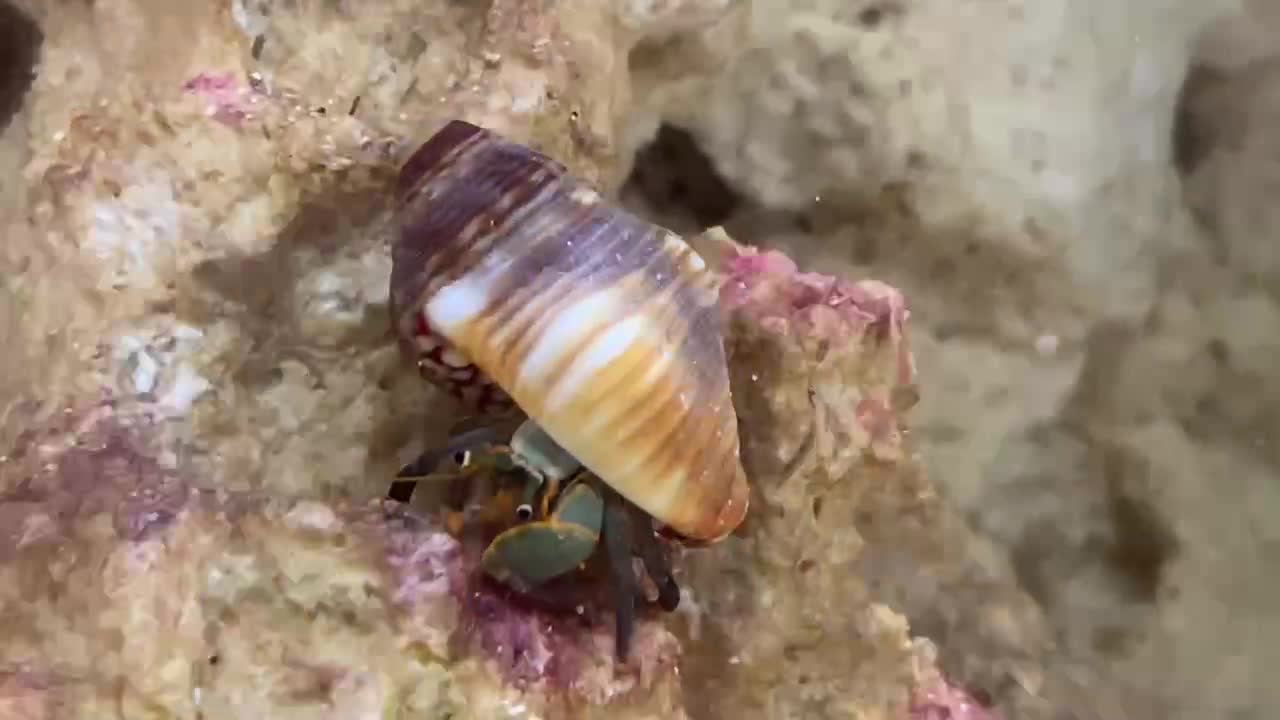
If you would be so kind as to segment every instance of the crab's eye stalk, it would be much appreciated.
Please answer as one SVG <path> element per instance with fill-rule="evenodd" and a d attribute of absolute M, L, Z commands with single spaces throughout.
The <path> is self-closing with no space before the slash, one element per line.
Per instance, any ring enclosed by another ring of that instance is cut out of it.
<path fill-rule="evenodd" d="M 522 522 L 531 520 L 533 516 L 533 509 L 531 505 L 526 503 L 517 507 L 516 512 L 517 519 Z"/>
<path fill-rule="evenodd" d="M 466 450 L 453 452 L 453 460 L 459 468 L 467 468 L 471 462 L 471 452 Z"/>

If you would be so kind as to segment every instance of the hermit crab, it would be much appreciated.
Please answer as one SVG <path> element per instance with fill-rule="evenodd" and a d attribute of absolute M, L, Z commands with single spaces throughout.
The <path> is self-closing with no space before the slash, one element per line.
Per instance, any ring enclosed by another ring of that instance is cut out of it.
<path fill-rule="evenodd" d="M 612 204 L 550 157 L 469 123 L 453 120 L 417 149 L 401 169 L 397 189 L 399 234 L 393 246 L 389 305 L 399 343 L 426 379 L 451 390 L 470 410 L 495 418 L 514 412 L 525 420 L 508 439 L 482 430 L 456 439 L 405 467 L 401 477 L 419 477 L 445 454 L 462 473 L 486 471 L 519 479 L 521 498 L 510 526 L 489 545 L 481 562 L 486 573 L 520 592 L 530 592 L 582 565 L 602 544 L 608 560 L 616 608 L 618 653 L 626 657 L 637 590 L 631 557 L 638 555 L 659 590 L 659 605 L 673 611 L 680 597 L 654 530 L 686 544 L 710 544 L 724 538 L 742 522 L 749 505 L 749 485 L 740 459 L 737 421 L 730 392 L 716 277 L 683 239 Z M 390 494 L 404 498 L 404 480 Z"/>

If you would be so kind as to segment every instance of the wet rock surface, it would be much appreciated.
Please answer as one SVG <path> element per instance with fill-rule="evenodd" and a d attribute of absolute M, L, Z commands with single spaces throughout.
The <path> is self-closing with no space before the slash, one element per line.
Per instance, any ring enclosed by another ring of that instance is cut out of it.
<path fill-rule="evenodd" d="M 243 717 L 247 712 L 289 717 L 367 717 L 389 711 L 491 718 L 495 712 L 517 717 L 679 717 L 676 639 L 652 621 L 641 621 L 631 665 L 613 667 L 610 625 L 589 626 L 520 607 L 476 585 L 475 555 L 437 525 L 391 502 L 324 502 L 215 489 L 156 461 L 147 440 L 154 420 L 107 403 L 70 410 L 29 436 L 4 460 L 0 511 L 6 533 L 0 538 L 0 619 L 6 630 L 0 665 L 8 670 L 0 700 L 39 717 L 131 717 L 143 712 L 170 717 Z"/>
<path fill-rule="evenodd" d="M 1170 2 L 1131 11 L 1104 2 L 1019 8 L 981 0 L 964 4 L 807 2 L 779 15 L 777 3 L 753 2 L 706 30 L 636 50 L 637 126 L 677 128 L 702 151 L 648 158 L 624 193 L 633 203 L 687 230 L 699 227 L 709 208 L 737 240 L 785 249 L 804 267 L 877 277 L 909 296 L 922 395 L 911 433 L 937 488 L 981 539 L 958 553 L 975 560 L 974 581 L 1014 574 L 1042 613 L 1055 647 L 1044 687 L 1056 690 L 1056 711 L 1087 717 L 1200 717 L 1204 712 L 1262 718 L 1276 703 L 1273 688 L 1255 678 L 1277 645 L 1270 578 L 1275 476 L 1274 362 L 1274 285 L 1273 136 L 1276 17 L 1271 4 Z M 947 604 L 968 602 L 963 591 L 928 609 L 941 585 L 922 576 L 897 602 L 926 634 L 959 633 L 938 646 L 945 666 L 977 668 L 993 640 L 1019 634 L 1016 613 L 988 626 L 959 623 Z M 893 528 L 891 546 L 916 537 Z"/>
<path fill-rule="evenodd" d="M 1276 318 L 1267 193 L 1274 19 L 1257 2 L 1208 26 L 1216 4 L 1168 2 L 1130 13 L 1117 5 L 1045 6 L 738 2 L 600 3 L 228 2 L 183 9 L 146 0 L 81 5 L 12 2 L 31 27 L 0 110 L 12 109 L 0 140 L 0 324 L 11 350 L 0 355 L 0 447 L 5 449 L 0 566 L 27 595 L 5 598 L 0 617 L 22 629 L 0 659 L 0 709 L 39 717 L 195 707 L 189 692 L 210 682 L 206 717 L 243 707 L 356 716 L 412 686 L 407 706 L 449 708 L 455 688 L 484 688 L 503 712 L 553 707 L 537 677 L 573 686 L 584 714 L 601 702 L 650 716 L 981 717 L 992 704 L 1010 717 L 1170 717 L 1209 711 L 1248 718 L 1275 704 L 1250 669 L 1276 646 L 1268 568 L 1275 471 L 1275 344 L 1264 331 Z M 722 547 L 684 552 L 679 562 L 687 595 L 680 616 L 642 626 L 646 661 L 631 675 L 592 662 L 609 638 L 577 620 L 520 608 L 487 591 L 409 612 L 385 598 L 437 588 L 436 560 L 448 544 L 419 505 L 397 530 L 378 501 L 395 469 L 449 427 L 457 408 L 403 365 L 386 326 L 388 190 L 403 154 L 453 116 L 480 123 L 549 153 L 611 193 L 639 166 L 647 214 L 691 235 L 721 223 L 737 241 L 786 250 L 790 258 L 749 253 L 725 272 L 769 277 L 756 294 L 725 295 L 735 314 L 734 389 L 759 500 L 751 520 Z M 893 336 L 869 335 L 899 289 L 911 302 L 908 337 L 919 374 L 904 382 Z M 324 645 L 376 655 L 374 671 L 291 665 Z M 244 615 L 227 614 L 210 571 L 247 573 Z M 94 434 L 104 387 L 125 444 Z M 42 451 L 54 468 L 30 466 L 31 431 L 70 445 Z M 224 629 L 225 653 L 209 664 L 207 627 Z M 236 632 L 271 637 L 267 648 L 234 644 Z M 173 656 L 147 643 L 173 629 Z M 106 654 L 103 668 L 86 667 L 87 649 Z M 378 590 L 344 585 L 348 570 Z M 841 349 L 826 332 L 862 338 Z M 324 605 L 322 627 L 301 619 Z"/>

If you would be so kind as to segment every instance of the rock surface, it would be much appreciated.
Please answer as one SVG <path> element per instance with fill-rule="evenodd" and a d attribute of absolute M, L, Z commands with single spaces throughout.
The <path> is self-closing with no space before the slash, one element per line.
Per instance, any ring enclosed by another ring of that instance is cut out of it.
<path fill-rule="evenodd" d="M 696 717 L 715 717 L 731 706 L 750 717 L 765 692 L 767 713 L 806 707 L 808 678 L 775 694 L 765 683 L 791 646 L 812 634 L 801 596 L 778 607 L 796 616 L 734 651 L 745 671 L 712 691 L 690 682 L 730 663 L 692 633 L 678 640 L 652 619 L 641 623 L 633 667 L 614 667 L 608 623 L 527 610 L 473 582 L 474 555 L 431 524 L 378 501 L 394 468 L 448 428 L 452 404 L 416 380 L 390 341 L 386 316 L 388 185 L 405 151 L 447 117 L 462 116 L 551 153 L 607 190 L 627 171 L 615 135 L 628 108 L 623 72 L 629 42 L 699 27 L 727 10 L 717 3 L 620 6 L 614 18 L 599 8 L 499 1 L 487 6 L 388 4 L 358 14 L 339 4 L 217 5 L 176 15 L 168 6 L 122 0 L 59 12 L 28 6 L 44 36 L 35 83 L 5 136 L 6 158 L 25 180 L 8 215 L 6 327 L 23 339 L 5 360 L 3 496 L 5 593 L 0 611 L 5 627 L 19 628 L 2 649 L 4 703 L 34 716 L 132 714 L 231 716 L 244 712 L 370 717 L 393 707 L 458 717 L 681 717 L 689 690 L 698 695 Z M 891 717 L 944 711 L 965 694 L 941 679 L 927 640 L 913 637 L 903 617 L 857 592 L 830 619 L 844 641 L 811 651 L 806 661 L 830 713 Z M 890 465 L 900 459 L 900 421 L 886 394 L 896 381 L 837 373 L 825 379 L 834 424 Z M 723 632 L 753 615 L 704 615 L 744 600 L 736 586 L 709 587 L 713 572 L 746 573 L 784 549 L 756 553 L 750 536 L 709 559 L 690 552 L 688 621 Z M 857 285 L 840 322 L 888 330 L 886 356 L 912 381 L 900 295 L 875 283 Z M 788 265 L 773 283 L 807 304 L 836 279 L 804 275 Z M 815 577 L 847 575 L 855 555 L 843 532 L 822 541 L 838 551 Z M 813 461 L 823 483 L 838 478 L 860 462 L 851 449 Z M 819 337 L 830 329 L 821 312 L 797 306 L 799 326 L 779 338 Z M 768 599 L 795 579 L 791 566 L 750 581 L 752 593 Z M 743 297 L 728 303 L 763 328 L 788 319 L 751 313 L 763 304 Z M 792 504 L 808 489 L 808 479 L 762 477 L 783 484 Z M 820 349 L 811 342 L 786 351 L 794 370 Z M 854 362 L 877 347 L 869 336 L 845 349 Z M 770 419 L 743 420 L 768 437 Z M 859 310 L 867 288 L 884 297 Z M 787 526 L 761 524 L 766 541 Z M 866 381 L 867 398 L 846 383 Z M 878 315 L 892 296 L 892 318 Z M 183 27 L 202 28 L 193 43 Z"/>
<path fill-rule="evenodd" d="M 103 384 L 137 395 L 178 421 L 164 432 L 208 475 L 226 487 L 312 494 L 368 494 L 422 437 L 424 407 L 448 402 L 420 385 L 385 341 L 387 181 L 407 150 L 452 116 L 481 122 L 548 151 L 605 187 L 620 181 L 613 132 L 626 103 L 624 64 L 626 40 L 613 37 L 603 5 L 382 3 L 372 10 L 331 3 L 214 3 L 176 14 L 168 4 L 121 0 L 58 10 L 40 3 L 27 8 L 44 33 L 37 78 L 11 130 L 12 143 L 30 142 L 13 160 L 26 182 L 4 253 L 9 266 L 25 269 L 9 282 L 31 351 L 52 358 L 47 364 L 14 359 L 13 387 L 53 388 L 73 396 Z M 655 7 L 651 17 L 633 17 L 636 36 L 649 24 L 673 21 Z M 319 485 L 310 467 L 333 469 Z"/>
<path fill-rule="evenodd" d="M 1261 717 L 1280 700 L 1256 672 L 1280 645 L 1270 573 L 1280 381 L 1272 328 L 1280 316 L 1269 187 L 1274 161 L 1274 12 L 1255 0 L 1206 26 L 1228 4 L 1171 0 L 1135 8 L 1112 3 L 864 3 L 691 0 L 655 3 L 268 2 L 233 0 L 181 9 L 151 0 L 110 0 L 89 4 L 14 2 L 34 23 L 11 48 L 39 47 L 37 71 L 23 104 L 2 104 L 0 147 L 0 327 L 11 346 L 0 358 L 0 447 L 21 447 L 26 429 L 109 386 L 119 406 L 152 418 L 140 439 L 165 473 L 243 498 L 264 534 L 237 542 L 257 563 L 301 536 L 283 518 L 305 501 L 354 523 L 400 462 L 443 434 L 454 407 L 402 365 L 385 327 L 387 184 L 404 152 L 452 116 L 480 123 L 550 153 L 607 191 L 619 187 L 662 122 L 685 128 L 711 162 L 688 173 L 689 146 L 662 162 L 697 199 L 647 211 L 689 234 L 720 223 L 740 242 L 786 249 L 801 267 L 837 277 L 876 277 L 906 291 L 922 400 L 904 434 L 882 411 L 905 396 L 864 397 L 840 378 L 864 361 L 820 345 L 792 347 L 791 327 L 839 328 L 848 318 L 753 314 L 759 328 L 736 337 L 735 387 L 765 510 L 722 549 L 687 553 L 682 563 L 692 611 L 679 623 L 683 697 L 664 679 L 650 693 L 655 703 L 688 703 L 691 716 L 848 716 L 852 697 L 867 717 L 963 718 L 988 711 L 942 680 L 933 664 L 1011 717 Z M 72 670 L 6 654 L 0 673 L 0 709 L 54 718 L 61 707 L 98 708 L 101 689 Z M 135 570 L 138 589 L 180 574 L 191 594 L 202 586 L 165 554 L 139 572 L 133 539 L 99 547 L 89 541 L 117 530 L 87 501 L 67 511 L 100 519 L 74 531 L 85 562 Z M 219 559 L 202 545 L 230 531 L 205 492 L 165 533 L 188 533 L 174 551 L 210 568 Z M 90 613 L 69 596 L 48 602 L 50 657 L 71 657 L 94 642 Z M 163 664 L 130 692 L 180 707 L 182 682 Z M 392 680 L 349 677 L 332 691 L 356 704 L 406 679 L 402 657 Z M 793 473 L 787 464 L 818 415 L 840 435 L 814 439 L 816 466 Z M 265 600 L 251 628 L 279 625 L 281 644 L 315 642 Z M 489 627 L 527 637 L 537 620 L 486 604 Z M 38 544 L 15 565 L 29 584 L 48 572 Z M 504 675 L 447 669 L 508 699 Z M 810 406 L 801 381 L 835 394 Z M 782 295 L 816 293 L 812 276 Z M 106 674 L 125 672 L 117 651 Z M 827 353 L 816 370 L 805 352 Z"/>
<path fill-rule="evenodd" d="M 805 267 L 873 276 L 903 289 L 914 307 L 912 340 L 922 375 L 915 438 L 939 488 L 991 543 L 972 552 L 994 576 L 1011 570 L 1044 611 L 1058 646 L 1046 683 L 1061 683 L 1058 707 L 1088 718 L 1269 717 L 1280 697 L 1257 673 L 1280 648 L 1272 567 L 1280 458 L 1275 327 L 1278 315 L 1275 202 L 1276 39 L 1280 34 L 1274 3 L 1157 2 L 1135 6 L 1110 3 L 903 2 L 791 4 L 746 1 L 712 28 L 639 48 L 634 55 L 638 136 L 665 122 L 685 130 L 692 143 L 666 130 L 627 193 L 638 206 L 688 231 L 719 222 L 740 241 L 786 249 Z M 967 651 L 989 641 L 914 598 L 935 597 L 923 581 L 896 605 L 932 638 L 948 625 L 962 634 L 939 644 L 943 665 L 963 675 Z M 980 685 L 998 697 L 1003 683 Z M 690 162 L 692 144 L 707 156 Z"/>
<path fill-rule="evenodd" d="M 390 712 L 462 718 L 517 717 L 681 717 L 677 640 L 654 622 L 641 622 L 631 665 L 613 668 L 610 626 L 589 626 L 512 606 L 472 581 L 476 559 L 450 535 L 389 502 L 323 502 L 207 488 L 156 462 L 146 442 L 153 420 L 106 403 L 56 416 L 57 424 L 29 434 L 3 461 L 0 501 L 0 623 L 5 629 L 0 665 L 8 670 L 0 698 L 32 717 L 296 717 L 375 718 Z"/>
<path fill-rule="evenodd" d="M 915 404 L 915 368 L 904 330 L 908 315 L 902 295 L 889 286 L 803 272 L 778 252 L 758 253 L 711 231 L 726 276 L 721 301 L 733 320 L 730 345 L 734 384 L 758 496 L 756 513 L 743 532 L 714 551 L 689 551 L 685 569 L 684 647 L 652 617 L 639 624 L 632 661 L 620 667 L 612 661 L 612 623 L 521 607 L 476 577 L 477 552 L 403 507 L 384 501 L 325 501 L 229 490 L 159 462 L 161 426 L 174 421 L 145 403 L 104 401 L 42 417 L 38 406 L 15 408 L 29 428 L 0 463 L 0 572 L 5 580 L 0 619 L 11 628 L 0 661 L 7 670 L 4 701 L 26 712 L 59 712 L 81 717 L 147 711 L 168 716 L 238 717 L 245 712 L 370 717 L 390 709 L 465 717 L 684 717 L 684 696 L 693 696 L 693 717 L 768 717 L 796 712 L 834 716 L 994 719 L 994 715 L 939 674 L 931 641 L 912 637 L 905 618 L 871 597 L 853 562 L 863 554 L 859 529 L 937 513 L 936 498 L 905 451 L 903 414 Z M 930 522 L 917 535 L 939 538 L 944 525 Z M 992 611 L 1010 601 L 991 593 Z"/>

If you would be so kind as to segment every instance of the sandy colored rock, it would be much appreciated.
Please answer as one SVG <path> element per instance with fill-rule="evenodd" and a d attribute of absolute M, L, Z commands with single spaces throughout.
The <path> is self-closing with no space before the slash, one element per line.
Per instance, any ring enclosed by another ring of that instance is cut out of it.
<path fill-rule="evenodd" d="M 802 268 L 831 276 L 880 278 L 909 296 L 921 400 L 900 438 L 859 423 L 863 388 L 845 384 L 841 354 L 815 372 L 803 351 L 767 345 L 744 356 L 785 381 L 738 392 L 757 441 L 762 514 L 722 549 L 685 554 L 684 684 L 700 692 L 691 714 L 801 709 L 841 716 L 855 694 L 871 718 L 939 698 L 928 636 L 948 677 L 1015 716 L 1179 717 L 1205 711 L 1248 718 L 1275 704 L 1255 671 L 1278 643 L 1267 606 L 1269 478 L 1275 475 L 1275 306 L 1268 198 L 1269 27 L 1262 3 L 1199 36 L 1218 4 L 1166 2 L 1135 10 L 1110 3 L 1024 8 L 993 2 L 868 4 L 686 1 L 603 4 L 381 2 L 356 11 L 334 3 L 217 3 L 177 12 L 164 3 L 122 0 L 83 6 L 20 2 L 45 34 L 38 77 L 0 142 L 0 216 L 6 236 L 0 326 L 13 341 L 0 363 L 0 447 L 69 397 L 95 397 L 105 385 L 146 407 L 159 461 L 221 489 L 278 495 L 254 557 L 268 558 L 300 531 L 287 516 L 293 496 L 354 508 L 385 490 L 385 477 L 423 444 L 440 438 L 453 406 L 405 369 L 385 334 L 387 183 L 404 151 L 456 115 L 536 145 L 611 191 L 632 170 L 632 154 L 666 121 L 687 127 L 746 206 L 681 230 L 722 222 L 739 241 L 786 249 Z M 50 717 L 60 703 L 93 708 L 99 690 L 44 666 L 0 667 L 0 709 Z M 782 474 L 817 411 L 841 431 L 816 451 L 823 462 L 799 474 Z M 208 565 L 215 558 L 194 539 L 228 531 L 204 515 L 189 521 L 182 551 Z M 353 675 L 331 685 L 354 714 L 379 686 Z M 1175 147 L 1175 107 L 1189 107 L 1198 153 Z M 145 696 L 185 703 L 163 673 L 137 680 Z M 93 547 L 123 580 L 155 588 L 130 562 Z M 300 632 L 270 605 L 245 621 Z M 794 383 L 813 379 L 830 396 L 815 407 Z M 866 445 L 903 453 L 888 463 L 846 450 Z M 155 577 L 190 577 L 162 556 Z M 499 633 L 536 622 L 500 617 Z M 1192 51 L 1203 71 L 1183 87 Z M 423 679 L 421 703 L 445 696 Z M 90 610 L 61 605 L 68 623 Z"/>
<path fill-rule="evenodd" d="M 902 507 L 878 516 L 864 498 L 916 471 L 903 448 L 904 414 L 915 402 L 915 367 L 903 329 L 908 315 L 901 294 L 885 284 L 803 273 L 786 256 L 736 247 L 721 233 L 700 238 L 725 250 L 722 303 L 732 315 L 731 364 L 759 508 L 736 539 L 685 555 L 685 649 L 653 618 L 640 623 L 631 664 L 613 666 L 611 622 L 519 608 L 476 576 L 477 552 L 395 504 L 291 498 L 229 490 L 183 476 L 190 469 L 153 460 L 164 419 L 110 401 L 42 417 L 34 407 L 25 408 L 32 428 L 4 459 L 0 513 L 8 529 L 0 555 L 10 594 L 0 598 L 0 616 L 14 627 L 0 664 L 38 664 L 11 677 L 11 701 L 34 713 L 54 704 L 76 717 L 114 709 L 232 717 L 245 711 L 359 716 L 389 707 L 478 718 L 497 712 L 546 717 L 682 717 L 682 700 L 697 687 L 694 717 L 810 712 L 833 717 L 929 717 L 962 711 L 982 719 L 988 711 L 938 672 L 931 642 L 914 638 L 905 617 L 873 599 L 854 563 L 862 554 L 858 525 L 895 520 Z M 933 496 L 927 482 L 904 486 L 917 504 Z M 813 598 L 841 598 L 837 606 Z"/>
<path fill-rule="evenodd" d="M 819 205 L 837 214 L 876 204 L 881 187 L 901 188 L 930 230 L 962 225 L 996 253 L 1031 262 L 1055 258 L 1052 270 L 1088 291 L 1096 312 L 1131 315 L 1150 299 L 1154 281 L 1143 255 L 1181 222 L 1169 157 L 1170 107 L 1179 92 L 1190 38 L 1229 4 L 1164 2 L 1134 12 L 1104 3 L 1026 8 L 1002 2 L 854 4 L 822 0 L 795 5 L 777 0 L 743 2 L 711 29 L 687 34 L 638 57 L 636 129 L 642 138 L 662 120 L 692 131 L 722 176 L 769 208 L 807 213 Z M 1122 206 L 1143 208 L 1141 213 L 1122 213 Z M 1046 103 L 1064 111 L 1044 114 Z M 1125 283 L 1111 278 L 1123 267 Z M 1160 32 L 1143 32 L 1158 20 Z"/>
<path fill-rule="evenodd" d="M 377 491 L 369 479 L 385 473 L 422 441 L 424 408 L 448 402 L 417 383 L 384 341 L 390 180 L 403 154 L 453 116 L 480 122 L 547 151 L 606 188 L 621 181 L 614 127 L 628 105 L 624 60 L 628 43 L 686 11 L 677 3 L 629 17 L 628 31 L 615 34 L 606 6 L 502 2 L 484 5 L 384 3 L 356 12 L 328 3 L 308 2 L 289 7 L 228 1 L 178 13 L 162 3 L 119 1 L 55 12 L 41 4 L 26 8 L 44 35 L 36 81 L 5 139 L 15 165 L 26 182 L 4 251 L 6 267 L 23 269 L 6 288 L 24 320 L 12 322 L 32 352 L 52 362 L 13 357 L 12 388 L 76 396 L 104 384 L 139 396 L 176 421 L 167 431 L 226 487 L 366 495 Z M 318 463 L 337 470 L 318 488 L 308 468 Z M 332 432 L 335 442 L 311 444 L 301 433 Z"/>
<path fill-rule="evenodd" d="M 1269 2 L 1172 3 L 1132 8 L 1090 3 L 1013 7 L 1003 3 L 802 4 L 780 14 L 777 3 L 745 3 L 715 27 L 641 49 L 635 65 L 641 136 L 665 121 L 686 129 L 709 158 L 705 164 L 655 156 L 633 187 L 648 211 L 692 230 L 720 222 L 740 241 L 786 249 L 805 268 L 885 279 L 910 297 L 922 398 L 911 433 L 940 492 L 980 534 L 976 544 L 948 542 L 933 569 L 944 577 L 989 582 L 1012 573 L 1036 601 L 1029 613 L 1003 611 L 974 624 L 957 620 L 982 593 L 948 592 L 925 573 L 889 602 L 938 644 L 943 665 L 994 693 L 1029 681 L 992 665 L 992 640 L 1034 636 L 1039 609 L 1059 644 L 1043 684 L 1055 690 L 1058 708 L 1088 717 L 1161 718 L 1218 714 L 1268 718 L 1275 692 L 1246 668 L 1264 667 L 1277 645 L 1270 578 L 1268 521 L 1241 519 L 1274 515 L 1275 438 L 1275 292 L 1274 132 L 1276 14 Z M 903 522 L 887 529 L 884 548 L 917 541 Z"/>
<path fill-rule="evenodd" d="M 152 421 L 144 415 L 127 415 L 109 403 L 61 414 L 47 427 L 32 430 L 0 465 L 0 514 L 5 532 L 0 537 L 0 621 L 5 629 L 0 676 L 0 706 L 31 717 L 192 716 L 231 718 L 260 713 L 278 717 L 379 717 L 393 707 L 396 712 L 484 718 L 499 712 L 519 717 L 681 717 L 676 639 L 651 620 L 639 625 L 633 666 L 613 666 L 610 625 L 593 627 L 516 607 L 473 582 L 477 556 L 444 531 L 392 504 L 284 499 L 212 488 L 152 460 L 145 436 Z"/>

